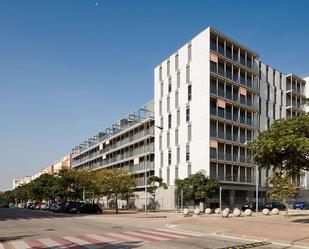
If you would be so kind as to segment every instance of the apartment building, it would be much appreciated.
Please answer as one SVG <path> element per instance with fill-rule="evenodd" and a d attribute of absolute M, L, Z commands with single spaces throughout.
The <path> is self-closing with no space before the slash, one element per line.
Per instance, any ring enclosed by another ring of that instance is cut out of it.
<path fill-rule="evenodd" d="M 60 172 L 58 171 L 65 170 L 71 170 L 71 154 L 68 154 L 58 160 L 53 164 L 52 164 L 47 167 L 42 169 L 38 172 L 35 174 L 31 176 L 25 176 L 20 178 L 14 179 L 13 178 L 12 185 L 12 189 L 14 189 L 19 186 L 27 184 L 41 176 L 43 174 L 56 174 Z"/>
<path fill-rule="evenodd" d="M 306 85 L 306 80 L 293 74 L 285 75 L 262 62 L 256 52 L 211 28 L 207 28 L 156 67 L 154 72 L 155 106 L 155 123 L 163 129 L 155 131 L 155 173 L 163 178 L 172 190 L 175 179 L 187 177 L 201 170 L 211 177 L 218 179 L 223 187 L 222 198 L 225 205 L 231 205 L 243 202 L 255 196 L 256 177 L 258 173 L 261 198 L 265 193 L 265 180 L 270 172 L 263 170 L 257 171 L 248 154 L 245 144 L 258 136 L 259 132 L 268 128 L 274 120 L 297 115 L 305 111 L 302 101 L 305 97 Z M 301 185 L 305 180 L 305 176 L 300 176 L 295 181 Z M 172 199 L 173 191 L 170 191 L 167 198 Z"/>
<path fill-rule="evenodd" d="M 148 103 L 126 117 L 116 122 L 109 127 L 98 133 L 84 142 L 74 147 L 72 151 L 72 169 L 77 170 L 96 170 L 112 168 L 120 168 L 128 171 L 133 174 L 137 186 L 137 190 L 144 188 L 147 177 L 154 175 L 154 105 L 152 100 Z"/>

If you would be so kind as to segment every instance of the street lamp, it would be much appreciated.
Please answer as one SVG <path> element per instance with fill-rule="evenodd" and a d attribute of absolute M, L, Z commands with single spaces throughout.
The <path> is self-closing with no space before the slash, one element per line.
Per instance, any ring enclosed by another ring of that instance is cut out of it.
<path fill-rule="evenodd" d="M 146 165 L 144 162 L 144 168 L 145 184 L 145 214 L 147 214 L 147 184 L 148 186 L 147 179 L 147 172 Z M 161 130 L 163 130 L 163 128 L 159 126 L 155 125 L 153 126 Z M 145 163 L 145 160 L 144 161 Z"/>
<path fill-rule="evenodd" d="M 258 210 L 259 204 L 258 206 L 259 199 L 258 201 L 259 195 L 258 193 L 259 189 L 259 185 L 258 187 L 259 181 L 259 174 L 258 167 L 256 164 L 255 169 L 256 169 L 255 174 L 256 178 L 255 176 L 256 182 L 256 205 L 255 210 L 256 208 L 256 212 L 258 215 Z M 246 145 L 247 147 L 248 141 L 245 141 L 244 145 Z"/>

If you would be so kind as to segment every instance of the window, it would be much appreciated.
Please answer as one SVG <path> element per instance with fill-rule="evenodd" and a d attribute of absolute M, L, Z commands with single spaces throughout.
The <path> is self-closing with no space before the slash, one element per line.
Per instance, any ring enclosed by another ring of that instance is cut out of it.
<path fill-rule="evenodd" d="M 241 143 L 245 143 L 246 141 L 246 130 L 242 128 L 240 128 L 240 141 Z"/>
<path fill-rule="evenodd" d="M 170 93 L 172 90 L 171 77 L 169 77 L 168 80 L 168 92 Z"/>
<path fill-rule="evenodd" d="M 210 136 L 215 137 L 217 137 L 217 122 L 214 120 L 210 120 Z"/>
<path fill-rule="evenodd" d="M 217 49 L 217 44 L 216 37 L 211 37 L 210 40 L 210 46 L 211 50 L 215 51 L 216 53 Z"/>
<path fill-rule="evenodd" d="M 192 97 L 192 85 L 189 85 L 188 88 L 188 101 L 191 101 Z"/>
<path fill-rule="evenodd" d="M 217 82 L 215 78 L 211 78 L 210 83 L 210 89 L 211 93 L 215 94 L 216 96 L 217 92 Z"/>
<path fill-rule="evenodd" d="M 175 168 L 175 179 L 178 179 L 179 177 L 179 170 L 177 165 Z"/>
<path fill-rule="evenodd" d="M 210 63 L 210 71 L 214 73 L 217 73 L 217 63 L 216 63 L 212 61 Z"/>
<path fill-rule="evenodd" d="M 190 161 L 190 149 L 189 145 L 186 145 L 186 160 L 187 162 Z"/>
<path fill-rule="evenodd" d="M 249 141 L 252 141 L 252 131 L 251 130 L 247 130 L 247 139 L 245 140 Z"/>
<path fill-rule="evenodd" d="M 237 67 L 233 67 L 233 81 L 234 81 L 238 82 L 239 80 L 239 74 L 238 76 L 239 72 L 239 71 Z"/>
<path fill-rule="evenodd" d="M 226 84 L 225 89 L 226 87 L 225 91 L 226 95 L 226 98 L 232 100 L 232 86 L 230 84 Z"/>
<path fill-rule="evenodd" d="M 189 105 L 186 109 L 186 122 L 190 121 L 190 108 Z"/>
<path fill-rule="evenodd" d="M 159 115 L 162 115 L 162 101 L 160 99 L 159 104 Z"/>
<path fill-rule="evenodd" d="M 245 124 L 246 122 L 246 111 L 242 109 L 240 109 L 240 123 Z"/>
<path fill-rule="evenodd" d="M 162 135 L 160 135 L 159 138 L 159 147 L 161 151 L 162 149 Z"/>
<path fill-rule="evenodd" d="M 238 122 L 239 118 L 238 120 L 238 115 L 239 109 L 237 107 L 233 107 L 233 121 Z"/>
<path fill-rule="evenodd" d="M 171 75 L 170 74 L 170 62 L 168 59 L 167 64 L 167 76 Z"/>
<path fill-rule="evenodd" d="M 233 141 L 238 142 L 239 141 L 239 137 L 238 132 L 239 134 L 239 128 L 234 126 L 233 129 Z"/>
<path fill-rule="evenodd" d="M 170 132 L 167 132 L 167 146 L 169 149 L 170 145 Z"/>
<path fill-rule="evenodd" d="M 238 102 L 239 88 L 234 86 L 233 89 L 233 101 Z"/>
<path fill-rule="evenodd" d="M 175 108 L 178 108 L 179 102 L 179 95 L 177 90 L 175 93 Z"/>
<path fill-rule="evenodd" d="M 247 112 L 247 125 L 252 126 L 252 112 L 248 111 Z"/>
<path fill-rule="evenodd" d="M 188 163 L 188 177 L 191 176 L 192 172 L 192 170 L 191 163 Z"/>
<path fill-rule="evenodd" d="M 222 55 L 224 55 L 224 41 L 223 40 L 219 40 L 218 43 L 218 52 Z"/>
<path fill-rule="evenodd" d="M 270 100 L 270 86 L 271 85 L 267 84 L 267 100 Z"/>
<path fill-rule="evenodd" d="M 160 66 L 159 71 L 159 80 L 162 81 L 162 66 Z"/>
<path fill-rule="evenodd" d="M 178 109 L 177 112 L 177 126 L 181 125 L 180 124 L 180 109 Z"/>
<path fill-rule="evenodd" d="M 224 144 L 222 143 L 218 143 L 218 159 L 220 160 L 224 160 L 224 154 L 225 156 L 224 149 Z"/>
<path fill-rule="evenodd" d="M 177 88 L 181 87 L 180 86 L 180 72 L 178 72 L 177 75 Z"/>
<path fill-rule="evenodd" d="M 180 149 L 181 148 L 177 147 L 177 164 L 179 164 L 180 160 Z"/>
<path fill-rule="evenodd" d="M 168 166 L 167 171 L 167 185 L 170 185 L 170 169 Z"/>
<path fill-rule="evenodd" d="M 225 139 L 225 137 L 224 124 L 220 122 L 218 124 L 218 138 L 223 139 Z"/>
<path fill-rule="evenodd" d="M 171 129 L 172 123 L 172 117 L 170 113 L 168 116 L 168 129 Z"/>
<path fill-rule="evenodd" d="M 231 142 L 232 138 L 232 126 L 228 124 L 226 124 L 225 130 L 226 128 L 225 134 L 226 140 L 230 140 Z"/>
<path fill-rule="evenodd" d="M 179 56 L 177 53 L 175 56 L 175 71 L 178 71 L 179 67 Z"/>
<path fill-rule="evenodd" d="M 240 148 L 240 161 L 241 163 L 245 163 L 246 162 L 245 149 L 241 147 Z"/>
<path fill-rule="evenodd" d="M 238 57 L 239 52 L 238 51 L 238 47 L 237 49 L 234 45 L 233 50 L 233 60 L 237 62 L 239 61 L 239 57 L 238 59 L 239 55 Z"/>
<path fill-rule="evenodd" d="M 161 90 L 160 88 L 161 95 L 161 99 L 162 98 L 164 94 L 164 90 L 163 81 L 160 86 Z"/>
<path fill-rule="evenodd" d="M 228 63 L 226 63 L 226 77 L 230 79 L 232 79 L 232 65 Z"/>
<path fill-rule="evenodd" d="M 224 70 L 225 72 L 224 67 L 224 62 L 223 61 L 219 61 L 218 64 L 218 74 L 224 77 L 225 75 Z"/>
<path fill-rule="evenodd" d="M 226 56 L 227 58 L 232 59 L 232 45 L 227 43 L 226 44 Z"/>
<path fill-rule="evenodd" d="M 226 107 L 225 110 L 226 108 L 225 112 L 226 110 L 225 118 L 229 120 L 232 120 L 232 106 L 228 104 L 226 104 Z"/>
<path fill-rule="evenodd" d="M 190 43 L 188 46 L 188 61 L 190 62 L 192 59 L 192 46 Z"/>
<path fill-rule="evenodd" d="M 217 178 L 217 172 L 216 174 L 217 169 L 216 171 L 217 166 L 216 168 L 216 163 L 212 162 L 210 164 L 210 178 L 214 179 Z"/>
<path fill-rule="evenodd" d="M 177 128 L 175 131 L 175 145 L 178 145 L 179 141 L 179 132 Z"/>
<path fill-rule="evenodd" d="M 192 126 L 190 122 L 188 125 L 188 142 L 190 142 L 192 138 Z"/>
<path fill-rule="evenodd" d="M 216 100 L 212 99 L 210 101 L 210 111 L 211 115 L 212 115 L 216 116 L 217 114 L 217 104 Z"/>
<path fill-rule="evenodd" d="M 233 146 L 233 161 L 238 161 L 238 146 Z"/>
<path fill-rule="evenodd" d="M 245 72 L 246 71 L 240 70 L 240 84 L 245 85 L 246 85 L 246 81 Z"/>
<path fill-rule="evenodd" d="M 218 94 L 219 96 L 224 98 L 225 97 L 224 82 L 220 81 L 218 83 Z"/>
<path fill-rule="evenodd" d="M 240 51 L 240 62 L 242 65 L 246 65 L 245 56 L 245 52 L 241 50 Z"/>
<path fill-rule="evenodd" d="M 186 82 L 190 82 L 190 66 L 187 66 L 186 69 Z"/>
<path fill-rule="evenodd" d="M 170 109 L 170 97 L 168 95 L 167 100 L 167 110 L 169 113 Z"/>
<path fill-rule="evenodd" d="M 226 167 L 226 181 L 232 181 L 232 166 L 229 164 L 227 164 Z"/>
<path fill-rule="evenodd" d="M 171 150 L 169 150 L 168 153 L 168 165 L 171 165 L 172 155 L 171 154 Z"/>
<path fill-rule="evenodd" d="M 239 182 L 239 177 L 238 176 L 239 172 L 237 171 L 239 171 L 239 167 L 235 165 L 233 165 L 233 181 L 237 182 L 238 180 Z"/>
<path fill-rule="evenodd" d="M 226 145 L 225 152 L 225 158 L 226 156 L 225 160 L 230 161 L 232 160 L 232 149 L 231 145 L 226 144 L 225 147 Z"/>
<path fill-rule="evenodd" d="M 163 118 L 163 115 L 160 119 L 160 126 L 163 130 L 164 123 Z"/>

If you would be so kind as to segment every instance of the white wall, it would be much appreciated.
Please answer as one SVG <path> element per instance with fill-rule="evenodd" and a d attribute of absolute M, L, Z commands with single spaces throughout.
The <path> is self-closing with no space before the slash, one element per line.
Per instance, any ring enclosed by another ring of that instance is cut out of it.
<path fill-rule="evenodd" d="M 159 176 L 159 171 L 161 164 L 161 152 L 159 146 L 159 141 L 160 133 L 162 136 L 162 147 L 163 155 L 162 176 L 165 182 L 167 182 L 168 154 L 167 137 L 167 133 L 170 132 L 170 147 L 172 154 L 172 162 L 170 166 L 170 179 L 169 184 L 173 186 L 175 179 L 175 169 L 177 162 L 177 145 L 175 145 L 175 130 L 177 126 L 177 109 L 180 108 L 180 124 L 178 128 L 179 134 L 180 161 L 178 165 L 179 172 L 178 174 L 179 178 L 183 178 L 188 177 L 188 164 L 186 161 L 186 145 L 188 142 L 188 124 L 186 121 L 186 106 L 190 105 L 190 120 L 192 127 L 192 142 L 190 142 L 190 153 L 191 173 L 195 173 L 201 169 L 205 169 L 209 173 L 209 45 L 210 29 L 208 28 L 202 32 L 155 68 L 155 121 L 157 126 L 161 125 L 160 121 L 161 117 L 159 113 L 159 103 L 161 99 L 162 103 L 163 130 L 156 129 L 155 134 L 155 151 L 156 155 L 155 160 L 155 174 Z M 175 95 L 177 88 L 177 72 L 175 69 L 175 56 L 177 52 L 179 57 L 180 85 L 178 90 L 179 100 L 178 107 L 175 107 Z M 192 87 L 192 99 L 189 104 L 188 97 L 188 84 L 186 81 L 186 68 L 188 64 L 190 67 L 190 79 Z M 170 62 L 170 74 L 172 81 L 172 91 L 168 94 L 168 85 L 167 64 L 168 59 Z M 164 87 L 163 98 L 160 99 L 161 92 L 161 83 L 159 79 L 159 69 L 162 65 L 162 79 Z M 192 60 L 188 62 L 188 44 L 191 43 L 192 51 Z M 172 127 L 168 130 L 168 116 L 169 112 L 172 116 Z M 170 98 L 170 112 L 167 109 L 167 101 L 168 95 Z"/>

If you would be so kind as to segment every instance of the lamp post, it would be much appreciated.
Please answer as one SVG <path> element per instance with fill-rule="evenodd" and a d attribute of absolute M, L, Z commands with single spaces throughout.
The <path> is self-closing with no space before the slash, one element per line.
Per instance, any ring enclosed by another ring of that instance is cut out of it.
<path fill-rule="evenodd" d="M 255 185 L 256 197 L 256 201 L 255 205 L 256 203 L 255 210 L 258 215 L 258 211 L 259 203 L 258 205 L 259 199 L 258 200 L 259 196 L 259 193 L 258 195 L 259 187 L 258 188 L 259 180 L 259 174 L 258 167 L 256 164 L 255 169 L 256 169 L 255 173 L 255 177 L 256 183 L 255 181 L 256 187 Z M 244 145 L 246 145 L 247 147 L 248 141 L 245 141 Z"/>

